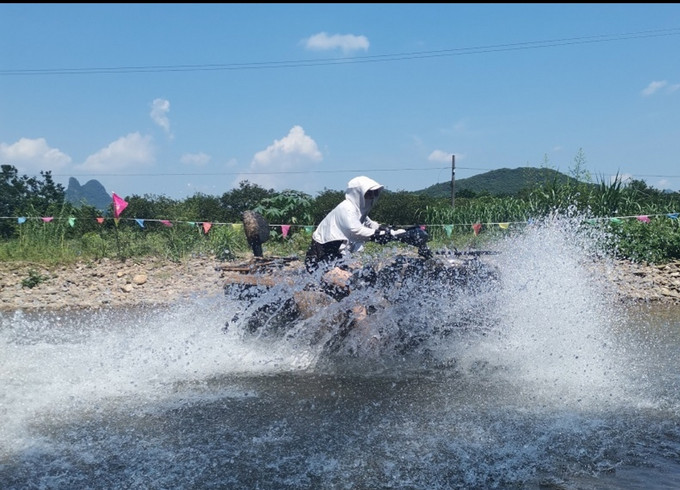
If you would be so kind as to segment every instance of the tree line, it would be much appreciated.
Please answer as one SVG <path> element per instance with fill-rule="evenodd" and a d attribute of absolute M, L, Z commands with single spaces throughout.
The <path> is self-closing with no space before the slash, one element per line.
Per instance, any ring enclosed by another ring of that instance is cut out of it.
<path fill-rule="evenodd" d="M 530 186 L 513 195 L 492 195 L 486 192 L 468 192 L 458 196 L 452 208 L 450 199 L 405 191 L 385 191 L 371 214 L 376 221 L 396 226 L 429 225 L 433 239 L 441 241 L 449 240 L 467 246 L 480 240 L 469 225 L 537 220 L 554 213 L 577 215 L 585 219 L 605 218 L 600 223 L 616 242 L 617 253 L 624 257 L 652 262 L 661 262 L 680 258 L 680 236 L 677 219 L 671 217 L 680 210 L 680 194 L 658 191 L 639 179 L 624 184 L 618 176 L 610 181 L 593 182 L 581 166 L 574 178 L 567 180 L 555 178 Z M 96 219 L 103 213 L 89 205 L 76 206 L 65 201 L 65 188 L 54 181 L 49 171 L 40 172 L 40 177 L 21 176 L 13 165 L 2 165 L 0 176 L 0 217 L 35 216 L 53 216 L 61 219 L 74 218 L 69 225 L 55 223 L 51 233 L 36 224 L 20 223 L 11 219 L 0 219 L 0 237 L 4 244 L 0 251 L 0 259 L 17 258 L 21 247 L 31 248 L 29 240 L 55 240 L 62 249 L 74 242 L 98 242 L 110 243 L 105 234 L 115 235 L 118 256 L 124 248 L 126 256 L 169 247 L 168 256 L 177 257 L 190 252 L 199 242 L 200 233 L 190 233 L 191 239 L 183 240 L 180 230 L 168 230 L 158 227 L 141 228 L 132 221 L 98 223 Z M 309 240 L 302 226 L 315 226 L 334 207 L 344 199 L 344 191 L 325 189 L 315 196 L 294 190 L 274 191 L 246 181 L 218 196 L 198 193 L 182 201 L 155 195 L 125 196 L 128 205 L 122 216 L 128 218 L 190 222 L 239 223 L 245 210 L 258 210 L 270 223 L 300 225 L 292 229 L 287 245 L 302 250 Z M 224 252 L 247 247 L 233 232 L 222 230 L 212 245 Z M 145 236 L 143 242 L 151 242 L 156 233 L 157 247 L 135 247 L 130 245 Z M 662 218 L 643 223 L 635 219 L 620 219 L 643 214 Z M 103 257 L 113 252 L 101 243 L 95 247 Z M 440 225 L 455 225 L 455 231 L 451 237 Z M 109 217 L 114 213 L 111 206 L 102 215 Z M 32 236 L 36 233 L 50 233 L 55 236 Z"/>

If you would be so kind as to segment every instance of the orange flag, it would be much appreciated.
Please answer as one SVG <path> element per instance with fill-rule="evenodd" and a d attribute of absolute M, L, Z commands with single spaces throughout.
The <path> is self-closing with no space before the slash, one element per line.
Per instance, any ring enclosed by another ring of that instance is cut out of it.
<path fill-rule="evenodd" d="M 474 234 L 475 236 L 478 235 L 482 227 L 482 224 L 480 223 L 476 223 L 472 225 L 473 231 L 474 229 Z"/>
<path fill-rule="evenodd" d="M 206 234 L 208 233 L 212 225 L 211 223 L 207 222 L 203 222 L 202 224 L 205 235 Z"/>

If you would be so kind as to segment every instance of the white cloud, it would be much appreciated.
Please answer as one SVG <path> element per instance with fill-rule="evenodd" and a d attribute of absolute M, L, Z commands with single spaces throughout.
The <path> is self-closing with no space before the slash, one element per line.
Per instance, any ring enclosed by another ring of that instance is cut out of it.
<path fill-rule="evenodd" d="M 182 155 L 180 159 L 181 163 L 188 165 L 201 166 L 205 165 L 211 160 L 211 156 L 201 152 L 200 153 L 190 154 L 189 153 Z"/>
<path fill-rule="evenodd" d="M 450 153 L 445 152 L 441 150 L 434 150 L 428 157 L 429 161 L 446 163 L 451 162 L 451 158 L 452 154 Z"/>
<path fill-rule="evenodd" d="M 661 89 L 666 86 L 668 82 L 664 80 L 665 81 L 654 81 L 649 84 L 642 92 L 643 97 L 644 96 L 650 96 L 657 92 Z"/>
<path fill-rule="evenodd" d="M 136 132 L 120 138 L 87 158 L 83 164 L 76 166 L 77 170 L 84 171 L 114 173 L 141 166 L 152 165 L 155 161 L 155 151 L 151 136 L 143 136 Z"/>
<path fill-rule="evenodd" d="M 44 138 L 31 139 L 27 138 L 22 138 L 12 144 L 0 143 L 0 163 L 14 166 L 18 170 L 19 174 L 37 175 L 42 171 L 48 171 L 55 172 L 64 168 L 71 163 L 72 158 L 54 147 L 51 149 Z"/>
<path fill-rule="evenodd" d="M 323 51 L 339 49 L 346 53 L 359 50 L 367 51 L 370 43 L 364 35 L 358 36 L 351 34 L 339 34 L 329 35 L 325 32 L 321 32 L 303 40 L 303 44 L 307 49 L 315 51 Z"/>
<path fill-rule="evenodd" d="M 157 98 L 153 100 L 150 115 L 153 121 L 159 126 L 171 137 L 173 136 L 170 132 L 170 124 L 169 119 L 167 115 L 170 109 L 170 102 L 165 99 Z"/>
<path fill-rule="evenodd" d="M 674 84 L 668 86 L 667 91 L 668 93 L 672 93 L 680 89 L 680 84 Z"/>
<path fill-rule="evenodd" d="M 235 186 L 243 179 L 267 188 L 275 188 L 281 190 L 288 188 L 302 189 L 300 185 L 294 185 L 299 178 L 298 173 L 307 171 L 313 168 L 314 164 L 321 162 L 324 157 L 319 150 L 316 142 L 306 134 L 301 126 L 297 125 L 292 128 L 286 136 L 270 145 L 265 149 L 256 153 L 249 166 L 249 171 L 254 174 L 241 174 L 234 180 Z"/>

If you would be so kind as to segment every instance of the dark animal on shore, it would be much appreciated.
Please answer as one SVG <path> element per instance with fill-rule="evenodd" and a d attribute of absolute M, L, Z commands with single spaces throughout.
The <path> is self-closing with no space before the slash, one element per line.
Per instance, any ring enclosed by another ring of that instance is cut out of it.
<path fill-rule="evenodd" d="M 269 224 L 261 214 L 251 210 L 248 210 L 243 213 L 243 221 L 245 234 L 249 245 L 253 251 L 254 256 L 259 257 L 263 256 L 262 244 L 268 241 L 270 236 Z"/>

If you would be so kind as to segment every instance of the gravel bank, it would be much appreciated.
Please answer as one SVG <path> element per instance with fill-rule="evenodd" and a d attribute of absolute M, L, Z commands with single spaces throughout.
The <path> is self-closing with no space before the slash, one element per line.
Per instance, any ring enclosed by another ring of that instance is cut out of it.
<path fill-rule="evenodd" d="M 188 259 L 181 263 L 152 258 L 122 261 L 109 259 L 88 263 L 78 263 L 66 266 L 47 267 L 42 265 L 18 262 L 0 262 L 0 311 L 78 308 L 91 308 L 165 305 L 202 296 L 223 295 L 223 286 L 228 277 L 224 270 L 226 263 L 210 257 Z M 617 293 L 619 302 L 651 302 L 671 304 L 680 304 L 680 261 L 660 266 L 652 266 L 619 261 L 614 268 L 603 268 L 601 272 Z"/>

